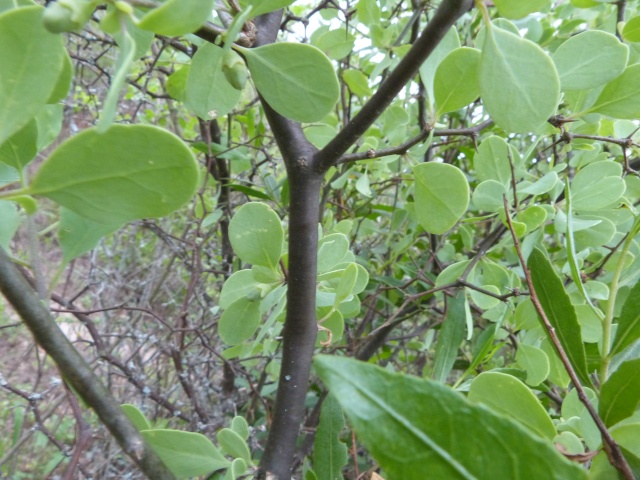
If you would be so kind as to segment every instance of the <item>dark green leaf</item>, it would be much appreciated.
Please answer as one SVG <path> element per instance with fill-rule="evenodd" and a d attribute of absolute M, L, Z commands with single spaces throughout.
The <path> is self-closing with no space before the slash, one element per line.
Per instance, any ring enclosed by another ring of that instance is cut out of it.
<path fill-rule="evenodd" d="M 347 452 L 347 447 L 339 439 L 340 434 L 345 425 L 343 414 L 338 401 L 330 394 L 325 400 L 322 406 L 320 421 L 316 433 L 313 455 L 313 463 L 316 476 L 318 480 L 341 480 L 343 477 L 341 471 L 348 461 Z"/>
<path fill-rule="evenodd" d="M 446 317 L 441 327 L 436 346 L 435 353 L 435 358 L 432 377 L 435 380 L 444 383 L 453 366 L 458 354 L 458 350 L 465 337 L 466 319 L 465 307 L 466 297 L 463 289 L 460 289 L 454 298 L 449 298 L 447 302 L 447 310 Z"/>
<path fill-rule="evenodd" d="M 618 326 L 610 355 L 612 356 L 622 351 L 628 346 L 635 342 L 640 336 L 640 282 L 637 282 L 631 290 L 623 306 L 618 322 Z"/>
<path fill-rule="evenodd" d="M 599 412 L 605 425 L 609 427 L 632 415 L 640 403 L 640 358 L 622 363 L 618 368 L 607 380 L 601 387 L 601 392 Z"/>
<path fill-rule="evenodd" d="M 119 228 L 122 224 L 106 225 L 94 222 L 65 208 L 61 208 L 59 231 L 58 232 L 59 241 L 63 254 L 63 262 L 67 263 L 88 251 L 94 249 L 100 240 L 105 236 L 113 232 Z"/>

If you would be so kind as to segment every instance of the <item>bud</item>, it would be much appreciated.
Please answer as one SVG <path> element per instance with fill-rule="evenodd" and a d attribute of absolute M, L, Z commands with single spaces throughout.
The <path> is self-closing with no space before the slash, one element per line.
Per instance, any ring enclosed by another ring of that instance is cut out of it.
<path fill-rule="evenodd" d="M 222 63 L 222 70 L 228 82 L 237 90 L 242 90 L 245 86 L 248 75 L 248 71 L 242 58 L 233 50 L 229 50 L 224 55 Z"/>

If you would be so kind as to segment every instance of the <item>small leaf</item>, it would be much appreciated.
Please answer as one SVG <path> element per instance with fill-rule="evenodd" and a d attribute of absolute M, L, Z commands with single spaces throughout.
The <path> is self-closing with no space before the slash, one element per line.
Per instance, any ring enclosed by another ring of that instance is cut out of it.
<path fill-rule="evenodd" d="M 60 221 L 58 234 L 60 246 L 63 253 L 63 262 L 67 263 L 85 253 L 95 248 L 99 241 L 105 236 L 113 232 L 119 228 L 122 224 L 106 225 L 94 222 L 65 208 L 61 208 Z"/>
<path fill-rule="evenodd" d="M 516 353 L 516 360 L 521 367 L 527 372 L 527 376 L 526 383 L 532 386 L 536 386 L 546 380 L 550 372 L 550 364 L 547 355 L 539 348 L 521 343 L 518 345 L 518 349 Z"/>
<path fill-rule="evenodd" d="M 629 42 L 640 42 L 640 16 L 635 16 L 628 21 L 625 25 L 622 31 L 622 35 L 624 39 Z"/>
<path fill-rule="evenodd" d="M 537 44 L 494 26 L 486 31 L 479 70 L 479 82 L 481 98 L 488 112 L 498 126 L 512 132 L 524 133 L 538 129 L 555 113 L 560 93 L 560 84 L 554 64 L 544 51 Z"/>
<path fill-rule="evenodd" d="M 358 269 L 356 264 L 352 263 L 347 266 L 343 272 L 342 276 L 338 285 L 335 292 L 336 296 L 335 305 L 336 305 L 347 299 L 352 292 L 358 275 Z"/>
<path fill-rule="evenodd" d="M 563 90 L 585 90 L 597 87 L 605 84 L 612 80 L 622 73 L 626 66 L 629 53 L 628 47 L 620 42 L 615 36 L 600 30 L 588 30 L 571 37 L 557 48 L 552 57 L 557 69 Z"/>
<path fill-rule="evenodd" d="M 201 118 L 206 119 L 219 118 L 230 112 L 237 105 L 242 91 L 233 87 L 226 78 L 222 69 L 223 55 L 223 49 L 207 42 L 195 54 L 189 67 L 185 92 L 187 105 Z"/>
<path fill-rule="evenodd" d="M 247 465 L 251 465 L 251 455 L 246 442 L 240 435 L 233 430 L 228 428 L 223 428 L 217 433 L 216 437 L 221 448 L 224 452 L 233 457 L 243 459 Z"/>
<path fill-rule="evenodd" d="M 348 461 L 347 450 L 346 445 L 339 440 L 340 434 L 345 425 L 343 414 L 338 401 L 331 395 L 329 394 L 322 405 L 319 424 L 316 432 L 313 455 L 313 464 L 315 473 L 318 480 L 341 480 L 343 477 L 341 471 Z"/>
<path fill-rule="evenodd" d="M 128 418 L 134 425 L 138 431 L 147 430 L 152 429 L 151 425 L 143 413 L 135 406 L 131 404 L 122 404 L 120 407 Z"/>
<path fill-rule="evenodd" d="M 560 278 L 555 272 L 550 262 L 544 253 L 539 248 L 534 248 L 529 257 L 527 265 L 530 270 L 535 292 L 551 325 L 555 330 L 560 342 L 579 378 L 586 386 L 593 387 L 592 383 L 588 375 L 585 350 L 582 341 L 581 331 L 574 308 Z"/>
<path fill-rule="evenodd" d="M 284 234 L 279 217 L 270 207 L 262 203 L 252 202 L 244 205 L 237 210 L 232 219 L 229 226 L 229 238 L 235 253 L 246 263 L 263 266 L 276 270 L 282 253 L 282 245 Z"/>
<path fill-rule="evenodd" d="M 416 214 L 421 225 L 428 233 L 437 234 L 443 234 L 452 228 L 465 213 L 469 202 L 469 187 L 465 175 L 456 167 L 448 164 L 429 162 L 412 167 L 415 178 L 415 196 Z"/>
<path fill-rule="evenodd" d="M 38 130 L 37 123 L 34 118 L 22 128 L 0 145 L 0 161 L 15 168 L 21 172 L 27 164 L 37 155 L 37 146 Z"/>
<path fill-rule="evenodd" d="M 340 263 L 348 252 L 349 248 L 349 240 L 346 235 L 339 233 L 334 233 L 323 237 L 319 242 L 318 251 L 318 273 L 323 273 L 331 271 L 334 267 Z"/>
<path fill-rule="evenodd" d="M 626 68 L 622 74 L 610 82 L 606 85 L 593 105 L 585 113 L 598 113 L 620 119 L 637 119 L 640 115 L 640 64 L 635 64 Z"/>
<path fill-rule="evenodd" d="M 200 28 L 211 14 L 214 7 L 214 0 L 167 0 L 159 6 L 149 11 L 138 23 L 138 27 L 142 29 L 151 31 L 157 34 L 169 36 L 178 36 L 194 32 Z"/>
<path fill-rule="evenodd" d="M 314 362 L 317 373 L 344 409 L 359 437 L 386 473 L 388 479 L 424 480 L 427 467 L 429 478 L 440 479 L 470 479 L 487 480 L 525 478 L 585 480 L 587 474 L 581 467 L 570 462 L 555 450 L 551 444 L 504 416 L 495 413 L 482 405 L 473 405 L 456 392 L 436 382 L 390 372 L 373 365 L 335 356 L 318 355 Z M 497 451 L 504 452 L 508 448 L 508 455 L 495 455 Z"/>
<path fill-rule="evenodd" d="M 636 341 L 640 336 L 640 282 L 637 282 L 632 288 L 623 306 L 618 322 L 618 326 L 612 348 L 610 354 L 612 356 L 623 351 L 627 347 Z"/>
<path fill-rule="evenodd" d="M 478 68 L 481 54 L 479 50 L 466 47 L 462 47 L 452 51 L 445 57 L 437 68 L 434 80 L 434 93 L 438 116 L 444 113 L 455 111 L 471 103 L 479 96 L 478 77 Z"/>
<path fill-rule="evenodd" d="M 310 45 L 285 42 L 280 42 L 252 49 L 239 48 L 246 58 L 251 75 L 257 89 L 271 107 L 282 115 L 296 121 L 308 123 L 318 121 L 330 113 L 339 98 L 339 84 L 333 66 L 328 58 L 318 49 Z"/>
<path fill-rule="evenodd" d="M 548 6 L 551 0 L 494 0 L 494 3 L 500 14 L 503 17 L 516 20 L 524 17 L 532 13 L 540 11 Z"/>
<path fill-rule="evenodd" d="M 259 308 L 260 302 L 250 300 L 244 297 L 235 301 L 226 309 L 225 309 L 218 322 L 218 332 L 223 342 L 230 346 L 237 345 L 252 337 L 258 328 L 261 318 Z"/>
<path fill-rule="evenodd" d="M 471 402 L 485 404 L 493 410 L 516 420 L 527 428 L 533 433 L 543 438 L 552 439 L 556 436 L 556 430 L 549 415 L 536 397 L 526 385 L 516 378 L 507 374 L 495 372 L 484 372 L 474 379 L 470 386 L 468 398 Z"/>
<path fill-rule="evenodd" d="M 439 333 L 435 350 L 435 357 L 432 378 L 439 382 L 445 383 L 448 375 L 453 367 L 456 358 L 461 344 L 465 337 L 465 329 L 466 325 L 465 314 L 465 306 L 466 298 L 462 288 L 455 297 L 447 299 L 447 307 L 446 316 Z"/>
<path fill-rule="evenodd" d="M 249 436 L 249 427 L 247 422 L 244 417 L 240 416 L 235 416 L 232 420 L 231 425 L 231 429 L 239 435 L 242 439 L 247 440 Z"/>
<path fill-rule="evenodd" d="M 168 429 L 141 430 L 141 434 L 171 472 L 178 478 L 186 478 L 209 474 L 213 472 L 230 466 L 231 462 L 226 459 L 207 437 L 202 434 Z"/>
<path fill-rule="evenodd" d="M 359 70 L 352 69 L 348 69 L 343 72 L 342 76 L 345 82 L 353 94 L 362 97 L 371 96 L 373 92 L 369 86 L 367 76 Z"/>
<path fill-rule="evenodd" d="M 625 419 L 633 414 L 640 403 L 640 358 L 622 363 L 618 368 L 607 380 L 602 386 L 601 389 L 599 412 L 605 425 L 609 427 Z"/>
<path fill-rule="evenodd" d="M 8 250 L 11 241 L 20 224 L 20 216 L 14 202 L 6 201 L 0 201 L 0 246 L 6 250 Z"/>
<path fill-rule="evenodd" d="M 62 36 L 50 33 L 44 27 L 42 23 L 43 8 L 39 6 L 11 9 L 0 15 L 0 89 L 0 144 L 24 127 L 49 100 L 57 86 L 59 77 L 64 68 L 66 52 Z"/>
<path fill-rule="evenodd" d="M 112 125 L 106 132 L 100 133 L 94 128 L 88 129 L 71 138 L 57 148 L 41 166 L 27 191 L 28 194 L 45 196 L 65 207 L 95 222 L 107 225 L 121 224 L 136 219 L 164 216 L 179 208 L 193 196 L 198 182 L 198 168 L 192 153 L 180 139 L 166 130 L 146 125 Z"/>
<path fill-rule="evenodd" d="M 233 273 L 225 282 L 222 288 L 219 301 L 219 306 L 224 309 L 228 308 L 234 301 L 240 298 L 248 296 L 252 294 L 252 292 L 257 291 L 259 283 L 254 278 L 253 271 L 249 269 L 245 269 Z"/>

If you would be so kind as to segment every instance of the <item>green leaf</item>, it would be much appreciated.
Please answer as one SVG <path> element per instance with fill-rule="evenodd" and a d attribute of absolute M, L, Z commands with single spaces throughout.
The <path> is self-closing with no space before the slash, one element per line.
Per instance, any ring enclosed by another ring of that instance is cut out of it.
<path fill-rule="evenodd" d="M 21 172 L 27 164 L 37 155 L 37 146 L 38 130 L 37 123 L 34 118 L 22 128 L 0 145 L 0 161 L 15 168 Z"/>
<path fill-rule="evenodd" d="M 57 86 L 59 77 L 63 70 L 66 53 L 62 37 L 48 32 L 44 27 L 42 21 L 43 8 L 38 6 L 13 9 L 0 14 L 0 88 L 0 144 L 24 127 L 49 100 Z"/>
<path fill-rule="evenodd" d="M 254 18 L 260 15 L 286 7 L 293 3 L 296 0 L 240 0 L 240 4 L 245 8 L 250 5 L 253 7 L 251 13 L 251 18 Z"/>
<path fill-rule="evenodd" d="M 622 32 L 623 39 L 629 42 L 640 42 L 640 16 L 635 16 L 628 21 L 624 26 Z"/>
<path fill-rule="evenodd" d="M 494 0 L 494 3 L 501 16 L 511 19 L 520 19 L 532 13 L 540 11 L 548 6 L 551 0 Z"/>
<path fill-rule="evenodd" d="M 558 176 L 556 172 L 553 171 L 546 174 L 541 178 L 532 184 L 522 188 L 517 188 L 518 194 L 523 193 L 534 195 L 541 195 L 550 191 L 554 188 L 558 181 Z"/>
<path fill-rule="evenodd" d="M 343 79 L 353 94 L 362 97 L 371 96 L 373 92 L 369 86 L 368 81 L 368 77 L 359 70 L 351 69 L 347 69 L 342 73 Z"/>
<path fill-rule="evenodd" d="M 190 65 L 186 65 L 176 70 L 167 78 L 166 87 L 167 93 L 174 99 L 182 102 L 186 102 L 186 93 L 188 76 L 190 68 Z"/>
<path fill-rule="evenodd" d="M 587 371 L 586 355 L 582 339 L 580 326 L 577 320 L 575 310 L 560 278 L 555 272 L 550 262 L 544 253 L 539 248 L 534 248 L 529 257 L 527 264 L 530 271 L 535 291 L 550 323 L 555 330 L 559 340 L 579 378 L 584 385 L 591 387 L 593 386 Z"/>
<path fill-rule="evenodd" d="M 65 208 L 61 208 L 59 229 L 58 233 L 59 241 L 63 254 L 63 263 L 67 263 L 88 251 L 94 249 L 100 240 L 105 236 L 117 230 L 122 224 L 106 225 L 94 222 Z"/>
<path fill-rule="evenodd" d="M 545 352 L 536 347 L 520 343 L 516 353 L 516 360 L 521 367 L 527 372 L 527 376 L 526 383 L 532 386 L 536 386 L 546 380 L 550 372 L 550 362 Z"/>
<path fill-rule="evenodd" d="M 640 358 L 622 363 L 618 368 L 606 381 L 601 388 L 601 392 L 599 409 L 599 413 L 605 425 L 609 427 L 625 419 L 633 414 L 640 403 Z"/>
<path fill-rule="evenodd" d="M 637 119 L 640 115 L 640 64 L 635 64 L 626 68 L 622 74 L 607 84 L 602 91 L 592 107 L 582 113 L 598 113 L 620 119 Z"/>
<path fill-rule="evenodd" d="M 328 31 L 320 35 L 312 44 L 322 51 L 330 58 L 334 60 L 339 60 L 350 54 L 354 47 L 355 41 L 355 37 L 344 28 L 336 28 Z"/>
<path fill-rule="evenodd" d="M 223 342 L 230 346 L 237 345 L 252 337 L 258 328 L 260 323 L 261 317 L 259 309 L 260 301 L 253 301 L 243 297 L 235 301 L 226 309 L 225 309 L 218 322 L 218 333 Z"/>
<path fill-rule="evenodd" d="M 444 113 L 455 111 L 471 103 L 479 96 L 478 77 L 478 68 L 481 54 L 479 50 L 466 47 L 462 47 L 452 51 L 445 57 L 437 68 L 434 80 L 434 94 L 437 107 L 437 117 Z"/>
<path fill-rule="evenodd" d="M 322 405 L 319 424 L 316 433 L 313 454 L 313 464 L 315 473 L 318 480 L 341 480 L 343 477 L 341 471 L 348 461 L 347 450 L 346 445 L 339 440 L 339 436 L 345 425 L 343 414 L 338 401 L 331 395 L 329 394 Z"/>
<path fill-rule="evenodd" d="M 420 76 L 426 90 L 427 96 L 432 107 L 435 101 L 434 90 L 434 84 L 437 67 L 450 52 L 460 47 L 460 42 L 457 31 L 455 27 L 451 27 L 444 37 L 420 67 Z"/>
<path fill-rule="evenodd" d="M 143 413 L 135 406 L 131 404 L 122 404 L 120 407 L 128 418 L 131 421 L 138 431 L 146 430 L 150 430 L 152 428 L 151 425 Z"/>
<path fill-rule="evenodd" d="M 592 163 L 583 168 L 576 174 L 571 183 L 573 210 L 596 210 L 601 209 L 611 204 L 619 199 L 624 193 L 626 187 L 624 181 L 621 177 L 622 172 L 622 168 L 620 164 L 610 161 L 601 161 Z"/>
<path fill-rule="evenodd" d="M 459 394 L 436 382 L 389 372 L 379 367 L 349 359 L 320 355 L 315 358 L 316 372 L 340 403 L 362 441 L 384 470 L 390 480 L 424 480 L 426 470 L 433 479 L 469 479 L 488 480 L 521 478 L 570 479 L 574 480 L 587 478 L 584 470 L 561 456 L 549 442 L 531 434 L 513 421 L 480 405 L 472 405 Z M 507 448 L 508 454 L 496 455 L 496 451 L 505 452 Z"/>
<path fill-rule="evenodd" d="M 232 420 L 231 425 L 231 429 L 239 435 L 242 439 L 247 440 L 250 433 L 248 424 L 244 417 L 240 416 L 235 416 Z"/>
<path fill-rule="evenodd" d="M 563 90 L 586 90 L 603 85 L 614 79 L 623 72 L 626 66 L 629 54 L 629 48 L 620 42 L 615 36 L 600 30 L 589 30 L 571 37 L 566 41 L 553 53 L 552 57 L 558 72 Z"/>
<path fill-rule="evenodd" d="M 640 282 L 637 282 L 632 288 L 622 308 L 617 327 L 616 334 L 610 354 L 612 356 L 623 351 L 627 347 L 636 341 L 640 336 Z"/>
<path fill-rule="evenodd" d="M 55 104 L 64 100 L 69 92 L 74 72 L 74 68 L 71 59 L 68 54 L 65 54 L 63 60 L 63 67 L 56 84 L 47 102 L 49 104 Z"/>
<path fill-rule="evenodd" d="M 493 135 L 482 141 L 474 158 L 474 165 L 479 181 L 494 180 L 506 186 L 510 184 L 511 180 L 511 168 L 509 160 L 509 146 L 503 138 Z M 500 202 L 502 205 L 502 200 L 500 197 Z"/>
<path fill-rule="evenodd" d="M 270 207 L 262 203 L 252 202 L 244 205 L 237 210 L 232 219 L 229 226 L 229 238 L 235 253 L 244 262 L 254 265 L 266 266 L 276 271 L 282 252 L 282 245 L 284 234 L 279 217 Z"/>
<path fill-rule="evenodd" d="M 223 54 L 223 48 L 207 43 L 199 48 L 193 58 L 189 68 L 186 86 L 186 103 L 199 117 L 206 119 L 219 118 L 230 112 L 236 105 L 240 99 L 241 91 L 233 87 L 228 81 L 222 70 Z"/>
<path fill-rule="evenodd" d="M 159 6 L 149 11 L 138 23 L 138 27 L 142 29 L 151 31 L 157 34 L 169 36 L 178 36 L 194 32 L 200 28 L 211 14 L 214 7 L 214 0 L 167 0 Z"/>
<path fill-rule="evenodd" d="M 247 465 L 251 465 L 251 455 L 246 442 L 238 433 L 231 429 L 227 428 L 223 428 L 217 433 L 216 437 L 221 448 L 225 453 L 233 457 L 243 459 Z"/>
<path fill-rule="evenodd" d="M 347 299 L 352 292 L 353 291 L 358 274 L 358 269 L 355 263 L 352 263 L 347 266 L 343 272 L 342 276 L 338 285 L 335 292 L 336 294 L 335 304 L 336 306 L 343 301 Z"/>
<path fill-rule="evenodd" d="M 553 62 L 539 46 L 530 41 L 494 26 L 486 32 L 479 70 L 479 82 L 481 98 L 486 109 L 497 125 L 509 131 L 521 133 L 534 131 L 538 129 L 555 113 L 560 93 L 560 83 Z"/>
<path fill-rule="evenodd" d="M 14 202 L 4 201 L 0 201 L 0 246 L 6 250 L 9 250 L 9 245 L 20 224 L 20 216 Z"/>
<path fill-rule="evenodd" d="M 308 123 L 318 121 L 331 112 L 339 98 L 339 83 L 331 61 L 318 49 L 310 45 L 285 42 L 280 42 L 253 49 L 239 48 L 245 57 L 255 85 L 268 104 L 281 115 L 294 120 Z"/>
<path fill-rule="evenodd" d="M 468 398 L 471 402 L 484 404 L 493 410 L 519 422 L 536 435 L 551 440 L 556 436 L 556 429 L 550 417 L 538 399 L 526 385 L 516 378 L 507 374 L 495 372 L 484 372 L 474 379 L 470 386 Z"/>
<path fill-rule="evenodd" d="M 494 180 L 486 180 L 477 185 L 472 194 L 472 201 L 474 206 L 480 210 L 493 213 L 503 209 L 504 205 L 503 198 L 507 193 L 507 189 L 504 184 Z"/>
<path fill-rule="evenodd" d="M 469 202 L 469 187 L 465 175 L 456 167 L 449 164 L 429 162 L 412 167 L 415 178 L 415 198 L 416 212 L 419 222 L 428 233 L 437 234 L 443 234 L 452 228 L 465 213 Z"/>
<path fill-rule="evenodd" d="M 466 298 L 464 290 L 460 289 L 454 298 L 447 298 L 447 307 L 446 316 L 439 333 L 435 350 L 435 357 L 432 378 L 439 382 L 445 383 L 448 376 L 456 360 L 460 346 L 465 337 L 466 318 L 465 307 Z"/>
<path fill-rule="evenodd" d="M 253 271 L 249 269 L 245 269 L 233 273 L 225 282 L 222 288 L 219 301 L 219 306 L 224 309 L 228 308 L 235 300 L 251 295 L 259 289 L 259 283 L 254 278 Z"/>
<path fill-rule="evenodd" d="M 141 434 L 171 472 L 178 478 L 186 478 L 209 474 L 213 472 L 230 466 L 231 462 L 226 459 L 207 437 L 202 434 L 168 429 L 141 430 Z"/>
<path fill-rule="evenodd" d="M 192 153 L 180 139 L 166 130 L 146 125 L 112 125 L 106 132 L 100 133 L 94 128 L 88 129 L 71 138 L 57 148 L 41 166 L 26 193 L 45 196 L 80 215 L 98 223 L 111 225 L 143 218 L 164 216 L 179 208 L 193 196 L 198 182 L 198 168 Z"/>
<path fill-rule="evenodd" d="M 318 274 L 331 271 L 336 266 L 340 263 L 348 252 L 349 248 L 349 241 L 346 235 L 339 233 L 334 233 L 323 237 L 319 242 L 318 251 Z"/>

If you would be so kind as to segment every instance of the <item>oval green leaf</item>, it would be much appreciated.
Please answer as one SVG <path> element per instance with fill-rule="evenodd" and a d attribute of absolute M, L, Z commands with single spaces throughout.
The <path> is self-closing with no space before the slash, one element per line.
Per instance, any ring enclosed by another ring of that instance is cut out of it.
<path fill-rule="evenodd" d="M 259 325 L 261 317 L 259 310 L 260 301 L 253 301 L 243 297 L 233 302 L 223 313 L 219 320 L 218 327 L 218 332 L 222 340 L 227 344 L 232 346 L 237 345 L 252 337 Z"/>
<path fill-rule="evenodd" d="M 331 112 L 339 97 L 339 83 L 331 61 L 318 49 L 310 45 L 280 42 L 253 49 L 240 49 L 245 56 L 256 88 L 272 108 L 285 117 L 301 122 L 317 122 Z"/>
<path fill-rule="evenodd" d="M 600 94 L 593 106 L 583 113 L 598 113 L 620 119 L 628 119 L 632 120 L 640 117 L 640 64 L 635 64 L 626 68 L 622 74 L 607 84 Z"/>
<path fill-rule="evenodd" d="M 429 162 L 412 167 L 415 178 L 415 199 L 416 213 L 419 222 L 426 231 L 433 234 L 443 234 L 453 227 L 466 211 L 469 200 L 469 187 L 465 175 L 456 167 L 448 164 Z"/>
<path fill-rule="evenodd" d="M 168 0 L 158 7 L 151 10 L 139 21 L 138 27 L 144 30 L 148 30 L 158 34 L 169 36 L 177 36 L 192 33 L 202 26 L 210 15 L 214 7 L 214 0 Z"/>
<path fill-rule="evenodd" d="M 629 54 L 629 48 L 620 42 L 615 36 L 600 30 L 589 30 L 571 37 L 566 41 L 553 53 L 552 57 L 558 72 L 563 90 L 584 90 L 594 88 L 603 85 L 612 80 L 622 73 L 626 66 Z"/>
<path fill-rule="evenodd" d="M 536 386 L 543 382 L 548 376 L 550 372 L 550 365 L 549 360 L 545 352 L 539 348 L 521 343 L 518 345 L 518 349 L 516 353 L 516 360 L 521 367 L 527 372 L 527 376 L 526 383 L 532 386 Z"/>
<path fill-rule="evenodd" d="M 57 88 L 60 76 L 65 66 L 66 53 L 62 36 L 50 33 L 44 27 L 42 21 L 42 7 L 34 6 L 10 10 L 0 15 L 0 76 L 0 144 L 24 127 L 50 99 Z"/>
<path fill-rule="evenodd" d="M 488 112 L 497 125 L 509 131 L 521 133 L 533 131 L 539 128 L 555 113 L 560 93 L 560 83 L 554 64 L 544 51 L 537 44 L 494 26 L 486 33 L 479 70 L 479 82 L 481 98 Z"/>
<path fill-rule="evenodd" d="M 284 234 L 279 217 L 270 207 L 263 203 L 251 202 L 240 207 L 236 212 L 229 225 L 229 236 L 234 252 L 244 262 L 254 265 L 266 266 L 275 271 L 282 253 L 282 245 Z"/>
<path fill-rule="evenodd" d="M 625 25 L 622 31 L 622 35 L 625 40 L 629 42 L 640 42 L 640 16 L 635 16 L 628 21 Z"/>
<path fill-rule="evenodd" d="M 198 167 L 192 153 L 180 139 L 166 130 L 146 125 L 112 125 L 106 132 L 100 133 L 94 128 L 88 129 L 68 140 L 55 150 L 40 168 L 28 190 L 29 194 L 46 196 L 59 204 L 95 222 L 105 224 L 116 224 L 142 218 L 159 217 L 169 214 L 187 202 L 194 194 L 198 180 Z"/>
<path fill-rule="evenodd" d="M 437 68 L 434 80 L 434 92 L 437 109 L 437 117 L 444 113 L 455 111 L 471 103 L 479 96 L 478 77 L 478 68 L 481 54 L 479 50 L 466 47 L 462 47 L 452 51 L 445 57 Z"/>

